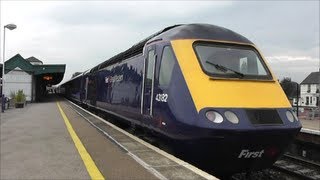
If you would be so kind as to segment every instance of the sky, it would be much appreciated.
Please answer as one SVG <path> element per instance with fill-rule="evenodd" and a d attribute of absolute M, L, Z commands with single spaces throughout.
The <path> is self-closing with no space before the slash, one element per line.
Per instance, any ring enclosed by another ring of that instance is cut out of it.
<path fill-rule="evenodd" d="M 0 1 L 1 10 L 0 23 L 1 27 L 12 22 L 17 25 L 17 29 L 12 31 L 6 30 L 6 60 L 18 53 L 25 58 L 33 56 L 41 60 L 46 64 L 66 64 L 66 70 L 63 82 L 71 78 L 73 72 L 82 72 L 93 67 L 98 64 L 127 49 L 139 41 L 164 28 L 175 24 L 204 23 L 221 26 L 232 30 L 248 38 L 259 48 L 273 72 L 280 80 L 284 77 L 291 77 L 292 81 L 300 82 L 311 72 L 319 71 L 320 64 L 319 55 L 320 48 L 319 43 L 319 1 L 182 1 L 4 1 Z M 1 52 L 2 54 L 3 28 L 1 28 Z"/>

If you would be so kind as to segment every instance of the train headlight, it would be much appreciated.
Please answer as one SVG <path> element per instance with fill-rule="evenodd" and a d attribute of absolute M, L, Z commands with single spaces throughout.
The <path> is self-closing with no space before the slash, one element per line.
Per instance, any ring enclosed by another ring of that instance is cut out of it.
<path fill-rule="evenodd" d="M 239 123 L 239 119 L 236 114 L 231 111 L 225 111 L 224 114 L 227 120 L 234 124 L 238 124 Z"/>
<path fill-rule="evenodd" d="M 214 111 L 207 111 L 206 114 L 205 113 L 207 119 L 215 123 L 221 123 L 223 122 L 223 118 L 218 112 Z"/>
<path fill-rule="evenodd" d="M 286 111 L 286 116 L 289 121 L 292 122 L 295 120 L 294 116 L 291 111 L 287 110 L 289 111 Z"/>

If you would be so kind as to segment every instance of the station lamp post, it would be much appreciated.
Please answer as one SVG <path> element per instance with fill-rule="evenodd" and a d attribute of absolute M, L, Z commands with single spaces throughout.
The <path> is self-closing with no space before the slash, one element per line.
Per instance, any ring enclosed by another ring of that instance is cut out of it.
<path fill-rule="evenodd" d="M 5 106 L 5 99 L 4 84 L 5 67 L 5 34 L 6 28 L 10 30 L 14 30 L 17 26 L 14 24 L 8 24 L 4 26 L 3 44 L 3 58 L 2 73 L 2 112 L 4 112 Z"/>

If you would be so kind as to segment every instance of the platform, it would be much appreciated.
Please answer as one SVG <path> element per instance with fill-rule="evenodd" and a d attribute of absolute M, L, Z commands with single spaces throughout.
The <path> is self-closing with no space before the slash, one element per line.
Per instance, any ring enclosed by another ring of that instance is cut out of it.
<path fill-rule="evenodd" d="M 1 154 L 0 165 L 0 179 L 86 179 L 90 178 L 80 157 L 65 126 L 62 118 L 58 110 L 55 102 L 50 102 L 46 103 L 35 103 L 20 109 L 10 109 L 1 114 L 0 127 L 0 150 Z"/>
<path fill-rule="evenodd" d="M 33 103 L 22 109 L 10 109 L 1 114 L 0 126 L 1 140 L 0 179 L 215 179 L 215 177 L 202 171 L 183 161 L 178 159 L 155 147 L 133 136 L 85 110 L 79 108 L 66 100 L 60 99 L 51 99 L 51 101 L 44 103 Z M 73 137 L 78 136 L 78 141 Z M 74 130 L 72 134 L 70 127 Z"/>
<path fill-rule="evenodd" d="M 302 125 L 302 128 L 301 132 L 306 133 L 314 134 L 316 135 L 320 135 L 320 119 L 319 115 L 316 114 L 316 110 L 311 111 L 310 109 L 305 108 L 303 112 L 299 111 L 299 119 Z"/>
<path fill-rule="evenodd" d="M 299 119 L 302 125 L 303 129 L 309 129 L 311 130 L 320 132 L 320 120 L 311 120 L 303 119 Z"/>

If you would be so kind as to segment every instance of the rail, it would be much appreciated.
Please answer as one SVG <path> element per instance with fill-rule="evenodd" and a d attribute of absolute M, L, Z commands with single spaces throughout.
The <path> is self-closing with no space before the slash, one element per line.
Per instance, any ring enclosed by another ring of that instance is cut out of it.
<path fill-rule="evenodd" d="M 298 177 L 299 178 L 313 180 L 320 179 L 320 164 L 318 163 L 307 160 L 297 157 L 286 154 L 284 154 L 282 158 L 276 162 L 273 166 L 273 168 L 277 170 L 285 173 L 294 177 Z"/>

